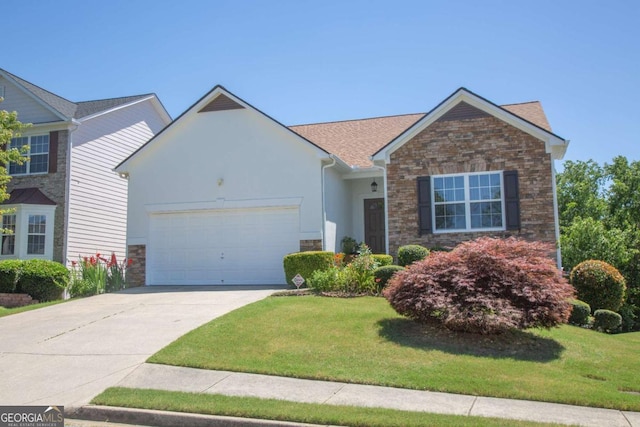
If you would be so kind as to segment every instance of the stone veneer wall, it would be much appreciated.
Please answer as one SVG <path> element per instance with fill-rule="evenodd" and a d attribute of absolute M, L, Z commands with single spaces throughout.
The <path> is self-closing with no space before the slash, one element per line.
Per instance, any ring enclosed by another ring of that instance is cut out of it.
<path fill-rule="evenodd" d="M 494 117 L 484 117 L 472 119 L 449 121 L 437 121 L 394 152 L 387 168 L 388 179 L 389 253 L 396 254 L 399 245 L 418 244 L 428 247 L 440 246 L 451 247 L 459 243 L 485 235 L 504 237 L 513 236 L 556 244 L 552 180 L 551 156 L 545 152 L 545 143 Z M 521 229 L 507 232 L 476 232 L 431 234 L 420 236 L 417 205 L 417 177 L 442 174 L 518 170 L 521 220 Z"/>
<path fill-rule="evenodd" d="M 311 240 L 301 240 L 300 243 L 300 250 L 301 252 L 308 251 L 322 251 L 322 240 L 320 239 L 313 239 Z"/>
<path fill-rule="evenodd" d="M 63 263 L 66 263 L 64 251 L 66 231 L 65 226 L 65 221 L 67 209 L 66 192 L 67 172 L 66 163 L 69 140 L 69 133 L 66 129 L 58 132 L 57 172 L 53 173 L 43 174 L 17 176 L 13 176 L 7 187 L 7 192 L 11 192 L 13 189 L 30 188 L 37 188 L 49 198 L 57 204 L 55 212 L 53 252 L 53 260 Z"/>
<path fill-rule="evenodd" d="M 140 286 L 144 286 L 146 283 L 146 245 L 129 245 L 127 253 L 128 254 L 128 258 L 132 260 L 132 264 L 128 267 L 126 275 L 126 282 L 129 287 Z"/>

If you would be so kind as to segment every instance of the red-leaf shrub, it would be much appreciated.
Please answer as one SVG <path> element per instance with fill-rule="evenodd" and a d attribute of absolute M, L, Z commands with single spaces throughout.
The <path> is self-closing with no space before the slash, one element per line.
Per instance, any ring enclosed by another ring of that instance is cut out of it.
<path fill-rule="evenodd" d="M 502 332 L 512 328 L 551 327 L 567 322 L 572 310 L 569 299 L 574 297 L 574 289 L 566 281 L 550 256 L 554 249 L 552 245 L 538 242 L 527 242 L 513 238 L 498 239 L 486 237 L 458 245 L 452 252 L 432 252 L 429 257 L 415 263 L 393 276 L 383 294 L 397 312 L 420 322 L 441 324 L 448 329 L 486 334 Z"/>

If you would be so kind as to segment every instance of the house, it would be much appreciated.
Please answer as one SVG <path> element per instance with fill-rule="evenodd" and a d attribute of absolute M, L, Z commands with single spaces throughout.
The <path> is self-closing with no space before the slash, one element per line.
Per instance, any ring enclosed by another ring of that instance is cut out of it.
<path fill-rule="evenodd" d="M 126 220 L 127 182 L 114 173 L 113 168 L 171 121 L 167 112 L 154 94 L 149 94 L 81 102 L 71 102 L 0 68 L 0 95 L 4 100 L 0 105 L 0 109 L 17 112 L 20 122 L 32 124 L 18 137 L 10 142 L 11 147 L 29 146 L 28 161 L 21 165 L 13 164 L 6 165 L 11 178 L 7 189 L 11 197 L 3 203 L 2 209 L 12 208 L 2 219 L 3 228 L 14 232 L 2 236 L 0 259 L 18 258 L 22 259 L 37 258 L 66 262 L 78 259 L 79 255 L 109 254 L 114 251 L 120 258 L 126 255 Z"/>
<path fill-rule="evenodd" d="M 287 127 L 218 85 L 153 138 L 115 168 L 129 180 L 128 241 L 129 256 L 138 260 L 130 278 L 146 285 L 194 284 L 283 284 L 282 257 L 289 252 L 324 249 L 339 252 L 341 239 L 347 235 L 366 242 L 375 252 L 395 254 L 400 245 L 415 243 L 429 247 L 448 246 L 483 235 L 512 236 L 554 243 L 558 241 L 554 170 L 554 160 L 562 158 L 569 142 L 552 132 L 539 102 L 499 106 L 462 87 L 427 113 Z"/>

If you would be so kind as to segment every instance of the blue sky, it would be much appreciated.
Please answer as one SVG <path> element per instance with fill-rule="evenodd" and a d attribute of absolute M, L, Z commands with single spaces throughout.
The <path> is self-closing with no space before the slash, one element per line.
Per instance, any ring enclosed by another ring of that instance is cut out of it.
<path fill-rule="evenodd" d="M 2 47 L 0 67 L 74 102 L 152 92 L 157 94 L 173 118 L 177 116 L 218 83 L 286 125 L 411 113 L 428 111 L 462 85 L 497 104 L 541 100 L 554 132 L 571 141 L 565 160 L 595 160 L 602 164 L 618 154 L 640 161 L 640 3 L 636 0 L 593 1 L 589 0 L 484 1 L 296 1 L 134 0 L 83 1 L 3 0 Z"/>

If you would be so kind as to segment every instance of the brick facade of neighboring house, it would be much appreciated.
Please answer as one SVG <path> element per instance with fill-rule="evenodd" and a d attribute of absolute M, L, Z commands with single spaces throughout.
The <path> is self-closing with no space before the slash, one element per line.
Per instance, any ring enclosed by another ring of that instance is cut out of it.
<path fill-rule="evenodd" d="M 13 189 L 28 188 L 38 188 L 43 194 L 56 203 L 53 245 L 53 260 L 62 263 L 66 262 L 64 252 L 65 238 L 66 234 L 65 225 L 66 210 L 67 174 L 66 160 L 69 143 L 69 131 L 65 130 L 57 131 L 57 157 L 55 160 L 56 165 L 53 172 L 43 174 L 25 175 L 13 175 L 7 186 L 7 192 L 10 193 Z M 52 135 L 55 132 L 50 132 L 50 140 L 53 140 Z"/>
<path fill-rule="evenodd" d="M 429 247 L 443 246 L 451 247 L 461 242 L 485 235 L 504 236 L 518 236 L 526 239 L 556 243 L 552 181 L 552 157 L 545 152 L 545 145 L 542 141 L 494 117 L 482 117 L 463 120 L 437 121 L 391 154 L 391 161 L 387 168 L 388 177 L 389 253 L 395 254 L 400 245 L 419 244 Z M 519 170 L 519 189 L 520 195 L 521 229 L 512 231 L 462 233 L 458 232 L 420 235 L 418 215 L 417 177 L 432 175 L 507 170 Z"/>

